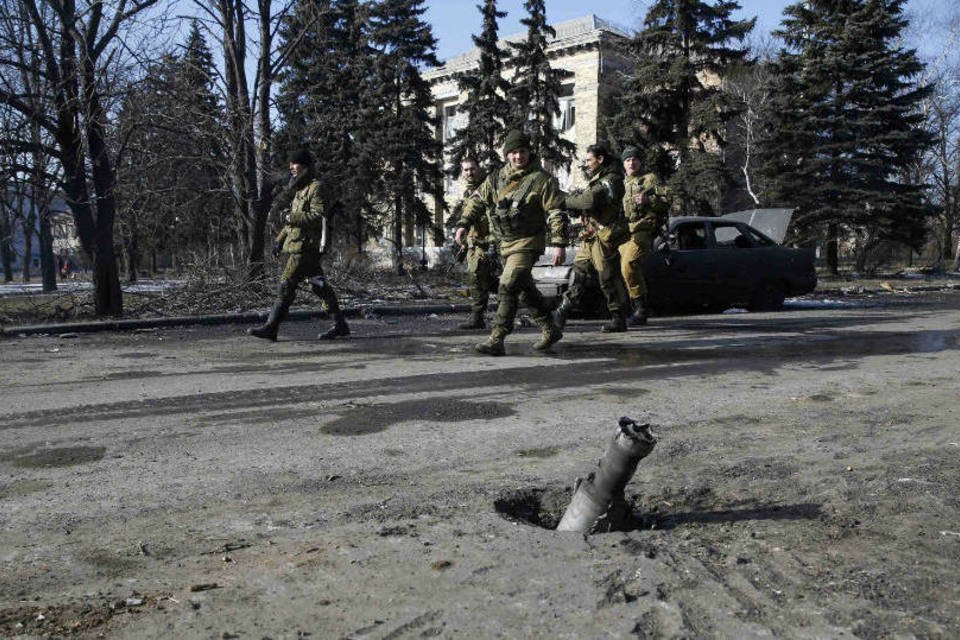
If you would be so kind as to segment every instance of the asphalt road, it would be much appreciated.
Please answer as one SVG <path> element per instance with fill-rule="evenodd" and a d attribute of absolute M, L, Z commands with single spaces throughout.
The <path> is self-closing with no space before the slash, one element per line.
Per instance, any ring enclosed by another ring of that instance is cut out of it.
<path fill-rule="evenodd" d="M 601 335 L 598 322 L 573 321 L 552 354 L 531 352 L 536 331 L 527 327 L 509 337 L 506 358 L 487 358 L 471 353 L 478 336 L 456 331 L 457 317 L 406 317 L 355 321 L 351 338 L 330 343 L 314 340 L 323 323 L 288 322 L 276 344 L 252 340 L 236 325 L 0 340 L 0 635 L 4 637 L 221 638 L 605 637 L 690 638 L 959 637 L 960 631 L 959 399 L 960 292 L 874 298 L 870 304 L 798 305 L 783 313 L 660 318 L 625 335 Z M 661 440 L 626 491 L 637 518 L 630 530 L 584 537 L 552 531 L 576 478 L 592 469 L 621 414 L 652 422 Z"/>

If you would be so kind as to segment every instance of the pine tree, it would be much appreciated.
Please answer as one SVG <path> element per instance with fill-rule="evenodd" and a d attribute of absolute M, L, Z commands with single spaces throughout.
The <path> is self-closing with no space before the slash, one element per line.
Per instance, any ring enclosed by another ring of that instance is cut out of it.
<path fill-rule="evenodd" d="M 118 219 L 128 266 L 128 278 L 134 280 L 143 255 L 165 250 L 181 255 L 187 252 L 200 253 L 215 259 L 220 255 L 221 242 L 230 240 L 232 226 L 224 218 L 229 208 L 220 170 L 224 163 L 222 113 L 213 89 L 214 66 L 211 53 L 195 21 L 180 55 L 168 53 L 152 66 L 141 82 L 137 82 L 124 99 L 115 136 L 119 148 L 117 169 Z"/>
<path fill-rule="evenodd" d="M 555 37 L 557 32 L 546 22 L 545 0 L 526 0 L 524 5 L 529 15 L 520 21 L 527 29 L 527 39 L 521 42 L 509 44 L 514 50 L 516 70 L 509 95 L 511 107 L 510 128 L 521 129 L 529 133 L 533 152 L 549 165 L 569 169 L 576 149 L 576 144 L 561 137 L 554 125 L 554 118 L 560 114 L 559 101 L 562 80 L 572 75 L 569 71 L 552 68 L 546 53 L 548 36 Z"/>
<path fill-rule="evenodd" d="M 374 228 L 375 203 L 382 198 L 382 179 L 377 168 L 379 152 L 374 141 L 381 116 L 376 101 L 373 62 L 374 52 L 370 44 L 367 25 L 368 5 L 357 0 L 302 0 L 283 24 L 280 34 L 282 46 L 287 47 L 295 37 L 298 45 L 281 72 L 277 106 L 282 124 L 278 132 L 278 171 L 284 171 L 287 151 L 307 146 L 315 151 L 317 175 L 323 180 L 326 196 L 345 205 L 335 214 L 334 232 L 350 238 L 360 250 L 368 234 Z M 292 194 L 284 194 L 277 200 L 277 209 L 285 206 Z"/>
<path fill-rule="evenodd" d="M 919 249 L 930 212 L 923 202 L 923 186 L 909 180 L 910 170 L 933 139 L 924 129 L 920 103 L 932 90 L 915 82 L 923 68 L 913 51 L 898 45 L 906 20 L 902 17 L 903 0 L 846 0 L 839 2 L 815 0 L 788 6 L 780 34 L 786 45 L 778 60 L 777 122 L 767 149 L 769 170 L 780 202 L 798 207 L 793 221 L 801 233 L 809 236 L 826 231 L 828 240 L 828 266 L 834 273 L 838 270 L 837 237 L 851 235 L 857 239 L 858 268 L 865 268 L 870 255 L 880 244 L 897 241 Z"/>
<path fill-rule="evenodd" d="M 624 82 L 622 93 L 616 99 L 616 115 L 609 119 L 607 129 L 621 147 L 631 143 L 648 151 L 648 165 L 666 174 L 682 211 L 689 214 L 714 214 L 724 186 L 729 179 L 722 157 L 727 122 L 738 113 L 734 100 L 721 89 L 721 82 L 731 69 L 746 64 L 747 49 L 730 47 L 733 41 L 742 42 L 754 26 L 755 19 L 736 21 L 730 16 L 741 6 L 735 1 L 717 0 L 711 3 L 694 0 L 656 0 L 644 18 L 643 27 L 627 45 L 626 51 L 636 62 L 636 72 Z"/>
<path fill-rule="evenodd" d="M 489 173 L 502 163 L 498 150 L 505 132 L 505 126 L 510 114 L 510 105 L 505 97 L 511 86 L 503 77 L 504 62 L 509 58 L 509 52 L 498 47 L 498 19 L 506 16 L 505 12 L 497 11 L 497 0 L 484 0 L 484 4 L 477 6 L 483 17 L 483 26 L 480 36 L 472 36 L 473 41 L 480 53 L 479 68 L 475 71 L 466 73 L 458 80 L 460 93 L 466 93 L 467 97 L 458 107 L 458 112 L 465 115 L 467 119 L 466 125 L 459 129 L 452 141 L 450 150 L 453 174 L 459 176 L 461 159 L 473 156 Z"/>
<path fill-rule="evenodd" d="M 392 206 L 393 241 L 396 252 L 396 265 L 398 272 L 403 272 L 402 247 L 413 239 L 413 229 L 418 226 L 425 232 L 431 221 L 430 210 L 423 199 L 425 195 L 437 193 L 441 187 L 442 148 L 433 133 L 437 121 L 430 114 L 433 98 L 428 84 L 421 75 L 421 67 L 440 65 L 435 55 L 436 41 L 429 25 L 421 19 L 425 11 L 422 0 L 383 0 L 370 8 L 371 41 L 378 53 L 375 64 L 377 95 L 382 116 L 377 134 L 368 138 L 380 150 L 384 181 Z"/>

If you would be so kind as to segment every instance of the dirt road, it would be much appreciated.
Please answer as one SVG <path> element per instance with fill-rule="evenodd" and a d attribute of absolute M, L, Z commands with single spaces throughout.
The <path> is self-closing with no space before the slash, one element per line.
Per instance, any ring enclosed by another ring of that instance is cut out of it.
<path fill-rule="evenodd" d="M 0 353 L 0 637 L 159 638 L 607 638 L 960 638 L 960 427 L 960 292 L 889 300 L 878 306 L 822 306 L 779 313 L 660 318 L 626 335 L 601 335 L 598 322 L 573 322 L 552 355 L 534 355 L 532 328 L 510 336 L 504 359 L 476 357 L 469 348 L 479 337 L 454 331 L 458 317 L 358 321 L 349 341 L 318 343 L 316 323 L 288 323 L 276 345 L 248 339 L 239 326 L 4 340 Z M 653 421 L 661 441 L 627 488 L 638 520 L 630 531 L 584 537 L 552 531 L 575 478 L 591 470 L 621 414 Z"/>

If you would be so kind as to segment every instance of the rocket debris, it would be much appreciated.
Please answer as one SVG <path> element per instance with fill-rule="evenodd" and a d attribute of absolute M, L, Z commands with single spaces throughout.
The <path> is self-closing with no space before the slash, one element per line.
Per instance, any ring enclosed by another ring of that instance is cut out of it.
<path fill-rule="evenodd" d="M 632 515 L 624 496 L 624 489 L 634 474 L 639 461 L 651 453 L 657 441 L 651 432 L 649 423 L 640 425 L 630 418 L 621 416 L 616 431 L 603 457 L 598 462 L 598 469 L 584 478 L 578 478 L 572 499 L 557 527 L 557 531 L 573 531 L 585 534 L 623 529 L 629 525 Z"/>

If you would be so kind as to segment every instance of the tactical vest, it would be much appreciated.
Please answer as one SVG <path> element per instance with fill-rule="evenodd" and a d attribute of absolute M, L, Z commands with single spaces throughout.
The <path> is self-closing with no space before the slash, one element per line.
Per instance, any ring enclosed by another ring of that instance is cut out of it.
<path fill-rule="evenodd" d="M 494 178 L 494 193 L 497 200 L 494 207 L 488 214 L 492 233 L 501 241 L 510 241 L 542 234 L 546 231 L 546 214 L 539 203 L 528 196 L 535 195 L 550 177 L 535 168 L 517 183 L 502 184 L 503 175 L 499 171 Z"/>

